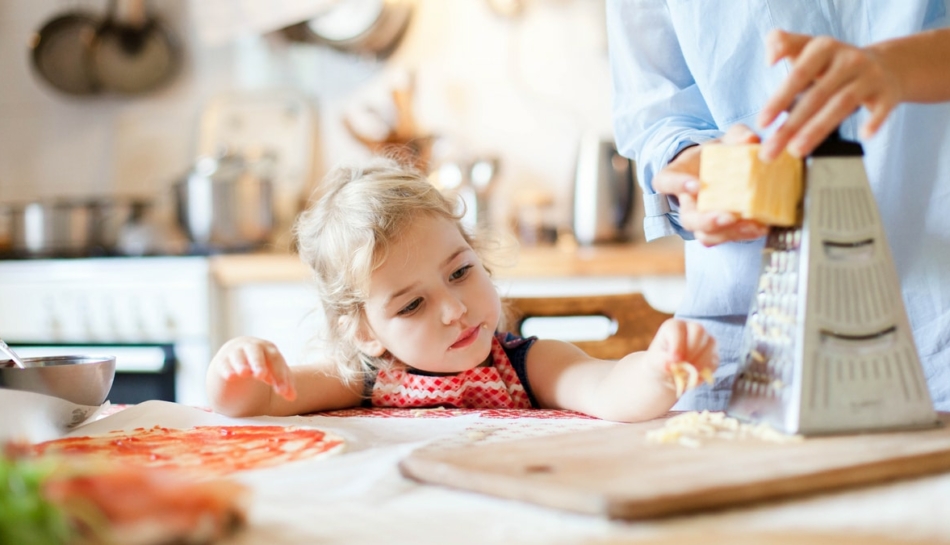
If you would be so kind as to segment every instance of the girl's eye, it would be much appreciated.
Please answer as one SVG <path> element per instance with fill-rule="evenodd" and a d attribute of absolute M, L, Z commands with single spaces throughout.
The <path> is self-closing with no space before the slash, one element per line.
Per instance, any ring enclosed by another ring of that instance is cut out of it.
<path fill-rule="evenodd" d="M 412 301 L 406 306 L 399 310 L 397 314 L 401 316 L 410 314 L 416 310 L 420 306 L 422 302 L 422 298 L 417 298 Z"/>
<path fill-rule="evenodd" d="M 462 278 L 466 276 L 473 265 L 466 265 L 452 273 L 449 280 L 457 280 Z"/>

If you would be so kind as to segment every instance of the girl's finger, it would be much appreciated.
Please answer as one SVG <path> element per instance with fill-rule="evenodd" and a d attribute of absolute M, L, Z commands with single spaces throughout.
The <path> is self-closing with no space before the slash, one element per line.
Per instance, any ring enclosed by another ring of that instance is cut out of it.
<path fill-rule="evenodd" d="M 238 377 L 245 378 L 253 376 L 253 371 L 248 364 L 242 352 L 240 353 L 231 354 L 226 361 L 228 369 L 232 377 Z"/>
<path fill-rule="evenodd" d="M 271 385 L 277 393 L 288 400 L 292 400 L 297 396 L 292 381 L 292 377 L 290 369 L 279 350 L 274 344 L 264 344 L 261 349 L 264 355 L 267 372 L 267 378 L 262 380 Z"/>
<path fill-rule="evenodd" d="M 714 371 L 718 366 L 718 352 L 715 340 L 711 336 L 707 336 L 701 340 L 696 353 L 692 361 L 704 367 Z"/>
<path fill-rule="evenodd" d="M 267 360 L 266 352 L 260 345 L 252 345 L 245 347 L 244 352 L 249 365 L 253 372 L 254 377 L 261 381 L 271 385 L 275 385 L 275 381 Z"/>
<path fill-rule="evenodd" d="M 276 392 L 289 401 L 293 401 L 296 397 L 296 392 L 291 375 L 290 370 L 287 366 L 282 366 L 277 378 L 277 384 L 275 387 Z"/>
<path fill-rule="evenodd" d="M 293 382 L 292 374 L 289 366 L 284 362 L 281 356 L 279 362 L 275 361 L 272 369 L 274 374 L 275 381 L 274 386 L 276 392 L 286 399 L 291 400 L 296 399 L 296 391 Z"/>
<path fill-rule="evenodd" d="M 671 363 L 683 362 L 687 355 L 687 326 L 686 322 L 680 320 L 672 319 L 663 323 L 666 351 L 668 355 L 668 361 Z"/>

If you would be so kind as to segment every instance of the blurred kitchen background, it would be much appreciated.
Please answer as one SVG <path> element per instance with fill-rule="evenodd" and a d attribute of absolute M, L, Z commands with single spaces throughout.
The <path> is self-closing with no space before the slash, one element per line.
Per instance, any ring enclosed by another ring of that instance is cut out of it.
<path fill-rule="evenodd" d="M 0 203 L 17 205 L 43 199 L 110 199 L 141 204 L 139 221 L 161 222 L 161 237 L 174 228 L 175 187 L 202 158 L 228 151 L 270 159 L 279 226 L 270 234 L 273 249 L 286 249 L 289 217 L 333 164 L 369 156 L 369 142 L 396 136 L 400 91 L 407 95 L 413 140 L 428 148 L 433 179 L 449 186 L 492 176 L 479 213 L 498 227 L 534 223 L 524 236 L 526 243 L 551 239 L 555 229 L 570 230 L 578 154 L 583 139 L 610 139 L 610 90 L 602 0 L 293 0 L 269 2 L 214 0 L 41 0 L 26 2 L 0 1 L 0 177 Z M 65 63 L 77 48 L 56 44 L 81 31 L 71 28 L 47 40 L 46 58 L 27 47 L 59 17 L 85 15 L 94 22 L 134 20 L 136 4 L 161 26 L 151 30 L 169 36 L 172 51 L 165 60 L 160 46 L 147 42 L 141 51 L 120 51 L 110 67 L 108 54 L 98 54 L 92 63 L 119 83 L 90 91 Z M 125 253 L 169 253 L 182 247 L 151 239 L 126 242 Z M 150 69 L 165 73 L 157 82 L 136 82 L 132 72 Z M 79 86 L 79 95 L 61 91 L 47 77 Z M 10 219 L 0 226 L 0 241 L 12 238 Z M 121 90 L 126 78 L 133 90 Z M 480 158 L 485 168 L 472 170 Z"/>
<path fill-rule="evenodd" d="M 273 340 L 291 363 L 315 360 L 321 348 L 313 341 L 325 325 L 308 271 L 294 254 L 288 228 L 331 166 L 394 151 L 426 172 L 433 184 L 465 201 L 469 227 L 484 225 L 519 238 L 522 248 L 512 266 L 494 270 L 502 296 L 536 297 L 641 292 L 659 310 L 674 311 L 684 287 L 682 245 L 643 245 L 640 206 L 631 162 L 617 155 L 612 142 L 604 0 L 0 0 L 0 309 L 0 336 L 23 355 L 108 354 L 118 357 L 112 403 L 160 399 L 205 406 L 204 374 L 214 352 L 229 338 L 247 334 Z M 592 328 L 562 321 L 548 337 L 576 340 L 604 339 L 618 329 L 613 318 L 593 315 Z"/>

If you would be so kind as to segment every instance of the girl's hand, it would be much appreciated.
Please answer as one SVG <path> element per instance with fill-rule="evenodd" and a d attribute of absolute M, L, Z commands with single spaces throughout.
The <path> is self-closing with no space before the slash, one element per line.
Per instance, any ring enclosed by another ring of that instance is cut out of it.
<path fill-rule="evenodd" d="M 213 358 L 209 369 L 210 373 L 216 374 L 225 383 L 251 379 L 267 384 L 277 393 L 286 399 L 292 401 L 297 397 L 289 368 L 284 358 L 272 342 L 250 337 L 237 337 L 226 342 Z"/>
<path fill-rule="evenodd" d="M 862 105 L 870 112 L 870 118 L 860 129 L 862 138 L 868 138 L 874 135 L 900 100 L 901 90 L 898 77 L 873 51 L 856 47 L 825 36 L 816 37 L 773 30 L 766 39 L 766 57 L 770 65 L 786 58 L 790 60 L 792 69 L 787 79 L 766 104 L 759 116 L 758 123 L 762 128 L 772 123 L 782 111 L 788 111 L 789 115 L 782 125 L 764 144 L 761 150 L 762 160 L 774 160 L 786 146 L 790 154 L 800 158 L 809 154 L 849 116 Z"/>
<path fill-rule="evenodd" d="M 648 350 L 653 356 L 651 360 L 662 366 L 662 372 L 668 374 L 672 371 L 673 366 L 682 363 L 688 363 L 695 367 L 699 377 L 711 376 L 718 367 L 719 359 L 715 340 L 699 323 L 673 319 L 669 319 L 661 325 Z"/>
<path fill-rule="evenodd" d="M 755 221 L 740 219 L 736 214 L 729 212 L 699 212 L 696 208 L 696 202 L 700 185 L 699 180 L 699 173 L 701 146 L 693 146 L 682 151 L 663 169 L 657 174 L 652 183 L 655 192 L 676 196 L 679 203 L 679 216 L 682 227 L 692 232 L 696 240 L 707 247 L 730 241 L 753 240 L 766 235 L 768 231 L 767 227 Z M 746 126 L 737 125 L 730 128 L 719 142 L 730 144 L 755 143 L 759 141 L 758 136 Z"/>

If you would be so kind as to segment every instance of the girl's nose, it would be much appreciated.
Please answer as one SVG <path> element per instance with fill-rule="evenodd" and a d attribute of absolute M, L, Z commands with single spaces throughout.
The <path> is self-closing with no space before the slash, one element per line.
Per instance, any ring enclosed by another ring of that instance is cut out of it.
<path fill-rule="evenodd" d="M 449 325 L 457 321 L 467 312 L 467 308 L 463 303 L 461 299 L 450 293 L 447 293 L 443 299 L 442 306 L 442 320 L 445 325 Z"/>

